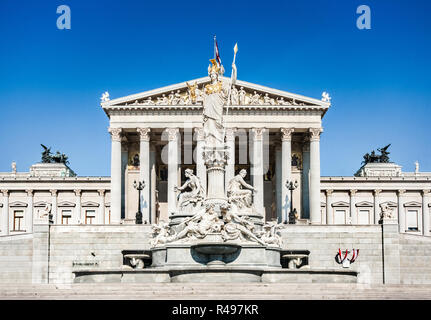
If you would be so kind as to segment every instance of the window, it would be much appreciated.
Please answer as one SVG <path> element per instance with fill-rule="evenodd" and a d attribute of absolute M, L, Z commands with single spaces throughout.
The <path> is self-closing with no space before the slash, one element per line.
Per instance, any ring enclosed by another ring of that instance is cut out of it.
<path fill-rule="evenodd" d="M 418 210 L 414 209 L 410 209 L 408 210 L 407 211 L 407 230 L 410 231 L 418 231 Z"/>
<path fill-rule="evenodd" d="M 65 225 L 69 224 L 71 217 L 72 214 L 71 210 L 62 210 L 62 213 L 61 224 L 67 224 Z"/>
<path fill-rule="evenodd" d="M 95 210 L 86 210 L 85 220 L 85 224 L 93 224 L 93 223 L 95 220 Z"/>
<path fill-rule="evenodd" d="M 23 225 L 24 215 L 24 211 L 22 210 L 16 210 L 14 211 L 13 224 L 13 231 L 25 231 L 22 229 Z"/>
<path fill-rule="evenodd" d="M 335 211 L 334 224 L 346 224 L 346 218 L 345 220 L 346 214 L 346 210 L 344 209 L 338 209 L 336 210 Z"/>
<path fill-rule="evenodd" d="M 370 210 L 368 209 L 361 209 L 359 210 L 358 219 L 358 224 L 363 224 L 365 225 L 370 224 L 369 218 L 370 212 Z"/>

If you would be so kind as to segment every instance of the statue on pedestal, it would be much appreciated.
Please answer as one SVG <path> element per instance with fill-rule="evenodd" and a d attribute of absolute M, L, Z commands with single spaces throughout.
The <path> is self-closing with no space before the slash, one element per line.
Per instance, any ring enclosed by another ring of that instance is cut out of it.
<path fill-rule="evenodd" d="M 228 102 L 231 91 L 231 87 L 236 83 L 237 71 L 235 62 L 232 63 L 232 76 L 230 80 L 219 80 L 219 75 L 220 77 L 224 74 L 224 69 L 222 65 L 218 65 L 215 59 L 210 59 L 211 63 L 208 68 L 208 75 L 210 76 L 211 82 L 204 87 L 203 106 L 204 109 L 203 114 L 203 127 L 206 147 L 211 148 L 219 146 L 223 146 L 224 142 L 223 123 L 223 108 Z"/>
<path fill-rule="evenodd" d="M 180 211 L 196 208 L 195 207 L 204 200 L 205 194 L 199 178 L 193 174 L 193 170 L 189 169 L 185 169 L 185 175 L 187 179 L 185 183 L 180 187 L 175 187 L 174 189 L 177 193 L 179 190 L 180 194 L 178 196 L 178 204 L 177 206 Z M 191 191 L 184 191 L 188 189 Z"/>
<path fill-rule="evenodd" d="M 227 191 L 228 201 L 236 205 L 240 208 L 245 208 L 243 207 L 251 208 L 253 200 L 252 198 L 253 192 L 257 192 L 257 189 L 250 185 L 245 182 L 244 179 L 247 175 L 247 171 L 243 168 L 235 177 L 230 180 L 228 186 Z"/>

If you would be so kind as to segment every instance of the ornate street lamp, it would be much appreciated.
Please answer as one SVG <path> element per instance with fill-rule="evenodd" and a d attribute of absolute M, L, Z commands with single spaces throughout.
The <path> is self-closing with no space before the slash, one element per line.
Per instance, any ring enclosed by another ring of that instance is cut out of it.
<path fill-rule="evenodd" d="M 141 192 L 144 188 L 145 187 L 145 183 L 144 181 L 137 183 L 137 181 L 135 179 L 133 186 L 137 191 L 138 189 L 138 211 L 136 214 L 135 223 L 137 224 L 141 224 L 143 223 L 142 219 L 141 204 L 141 200 L 140 202 L 141 196 Z"/>
<path fill-rule="evenodd" d="M 285 220 L 284 223 L 285 224 L 289 223 L 290 224 L 295 224 L 295 218 L 297 213 L 296 209 L 293 209 L 293 190 L 294 190 L 298 187 L 298 183 L 296 179 L 295 182 L 291 181 L 290 182 L 288 181 L 286 182 L 286 186 L 291 193 L 290 192 L 290 197 L 291 203 L 290 210 L 288 218 L 289 221 Z"/>

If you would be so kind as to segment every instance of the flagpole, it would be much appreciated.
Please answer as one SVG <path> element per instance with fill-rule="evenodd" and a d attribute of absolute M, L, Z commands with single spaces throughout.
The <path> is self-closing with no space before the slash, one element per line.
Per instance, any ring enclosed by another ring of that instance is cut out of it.
<path fill-rule="evenodd" d="M 231 99 L 232 83 L 233 72 L 234 72 L 232 67 L 231 76 L 231 83 L 229 87 L 227 104 L 226 109 L 226 113 L 223 119 L 223 141 L 224 143 L 226 129 L 225 126 L 225 118 L 227 117 L 230 103 L 231 103 Z M 238 50 L 237 44 L 235 44 L 234 51 L 234 56 L 232 65 L 235 64 L 237 50 Z"/>
<path fill-rule="evenodd" d="M 214 59 L 216 59 L 216 35 L 214 35 Z"/>

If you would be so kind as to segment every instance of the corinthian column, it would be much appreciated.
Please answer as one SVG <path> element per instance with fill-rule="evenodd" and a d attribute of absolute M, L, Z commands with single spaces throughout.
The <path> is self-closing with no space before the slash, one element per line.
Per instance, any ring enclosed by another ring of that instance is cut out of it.
<path fill-rule="evenodd" d="M 204 133 L 203 128 L 195 128 L 196 140 L 197 140 L 196 153 L 196 175 L 200 180 L 206 195 L 207 185 L 207 175 L 206 168 L 203 156 L 204 138 Z"/>
<path fill-rule="evenodd" d="M 320 201 L 320 133 L 323 131 L 322 128 L 309 128 L 310 134 L 310 220 L 312 224 L 321 224 Z"/>
<path fill-rule="evenodd" d="M 282 154 L 282 165 L 281 172 L 282 170 L 281 187 L 281 205 L 282 213 L 281 211 L 282 221 L 284 222 L 288 221 L 288 216 L 290 209 L 290 196 L 289 191 L 285 184 L 291 180 L 291 146 L 292 134 L 295 130 L 292 128 L 281 128 Z"/>
<path fill-rule="evenodd" d="M 121 220 L 121 156 L 121 128 L 110 128 L 109 131 L 111 135 L 111 224 L 120 224 Z"/>
<path fill-rule="evenodd" d="M 254 205 L 257 211 L 265 218 L 264 197 L 264 192 L 263 169 L 263 134 L 266 129 L 264 128 L 252 128 L 253 136 L 253 185 L 257 190 L 254 195 Z"/>
<path fill-rule="evenodd" d="M 141 192 L 141 196 L 140 203 L 141 201 L 142 218 L 142 222 L 147 225 L 150 221 L 150 188 L 151 184 L 150 177 L 150 146 L 149 148 L 150 141 L 150 137 L 149 133 L 151 128 L 137 128 L 140 138 L 140 167 L 139 180 L 144 182 L 144 188 Z"/>
<path fill-rule="evenodd" d="M 171 215 L 175 213 L 176 209 L 176 203 L 177 197 L 175 192 L 174 187 L 178 185 L 178 140 L 179 128 L 167 128 L 168 136 L 168 188 L 168 214 Z"/>
<path fill-rule="evenodd" d="M 229 154 L 227 162 L 225 177 L 225 190 L 227 190 L 230 181 L 235 175 L 235 136 L 236 128 L 226 128 L 226 146 L 227 144 Z"/>

